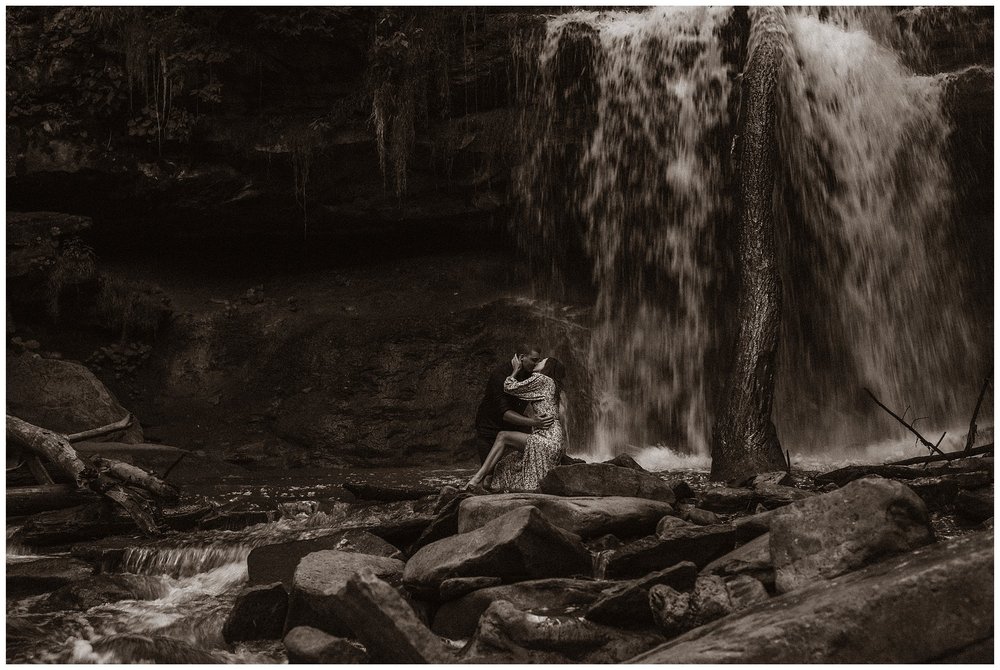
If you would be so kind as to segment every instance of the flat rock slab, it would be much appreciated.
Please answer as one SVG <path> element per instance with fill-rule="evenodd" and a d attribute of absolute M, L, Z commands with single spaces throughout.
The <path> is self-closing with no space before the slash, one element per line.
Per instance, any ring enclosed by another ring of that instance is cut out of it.
<path fill-rule="evenodd" d="M 45 593 L 87 578 L 93 574 L 94 570 L 90 564 L 80 560 L 69 558 L 44 558 L 39 560 L 8 562 L 6 566 L 6 586 L 8 597 Z"/>
<path fill-rule="evenodd" d="M 463 577 L 499 577 L 507 582 L 541 578 L 589 574 L 592 568 L 591 557 L 578 536 L 554 525 L 535 507 L 520 506 L 477 529 L 437 541 L 420 549 L 407 563 L 403 578 L 404 585 L 413 593 L 423 597 L 436 598 L 441 583 L 448 579 Z M 474 498 L 462 503 L 463 507 Z"/>
<path fill-rule="evenodd" d="M 285 629 L 289 630 L 300 625 L 307 625 L 335 635 L 348 635 L 351 627 L 337 616 L 338 607 L 334 597 L 354 575 L 366 568 L 371 569 L 375 575 L 398 583 L 404 568 L 403 561 L 391 558 L 331 550 L 313 552 L 303 558 L 296 569 L 291 592 Z"/>
<path fill-rule="evenodd" d="M 617 496 L 649 499 L 669 503 L 675 503 L 675 496 L 672 486 L 655 475 L 642 470 L 611 464 L 581 464 L 557 467 L 547 473 L 540 483 L 541 493 L 563 496 Z"/>
<path fill-rule="evenodd" d="M 692 631 L 630 661 L 634 663 L 695 664 L 736 663 L 926 663 L 947 657 L 957 651 L 972 648 L 993 637 L 993 531 L 987 531 L 928 546 L 828 581 L 775 598 Z"/>
<path fill-rule="evenodd" d="M 698 506 L 703 509 L 715 512 L 743 512 L 751 509 L 757 499 L 754 491 L 746 488 L 718 487 L 706 489 L 700 493 Z"/>
<path fill-rule="evenodd" d="M 584 538 L 598 537 L 607 534 L 623 537 L 641 535 L 653 532 L 658 521 L 674 509 L 669 503 L 641 498 L 615 496 L 603 497 L 592 496 L 570 497 L 529 493 L 511 493 L 473 497 L 462 501 L 459 509 L 458 528 L 461 534 L 481 527 L 514 509 L 530 505 L 536 507 L 548 522 Z M 633 471 L 617 468 L 628 472 Z"/>
<path fill-rule="evenodd" d="M 107 501 L 98 501 L 66 509 L 47 511 L 32 515 L 16 533 L 13 539 L 28 546 L 50 546 L 105 538 L 112 535 L 123 535 L 138 531 L 135 523 L 129 518 L 117 514 Z"/>
<path fill-rule="evenodd" d="M 789 505 L 776 512 L 770 523 L 770 549 L 775 571 L 775 588 L 782 593 L 807 586 L 817 579 L 828 579 L 853 570 L 892 554 L 905 552 L 933 541 L 934 536 L 925 504 L 912 490 L 898 482 L 877 478 L 867 478 L 853 481 L 837 490 Z"/>
<path fill-rule="evenodd" d="M 291 589 L 296 568 L 303 557 L 316 551 L 331 550 L 391 558 L 402 560 L 404 555 L 396 548 L 380 538 L 362 530 L 353 529 L 336 532 L 325 536 L 256 547 L 250 553 L 247 559 L 248 581 L 250 585 L 280 582 Z"/>
<path fill-rule="evenodd" d="M 432 628 L 438 634 L 456 640 L 468 638 L 474 633 L 480 616 L 494 601 L 503 600 L 511 603 L 518 609 L 540 614 L 547 613 L 565 614 L 581 611 L 602 596 L 611 583 L 606 581 L 560 578 L 550 578 L 496 586 L 475 591 L 458 599 L 442 604 L 435 616 Z"/>
<path fill-rule="evenodd" d="M 606 576 L 612 579 L 636 578 L 671 566 L 684 561 L 689 561 L 701 567 L 718 557 L 727 553 L 735 547 L 735 531 L 731 525 L 721 524 L 713 526 L 675 526 L 664 529 L 661 535 L 643 538 L 614 551 L 607 561 Z"/>

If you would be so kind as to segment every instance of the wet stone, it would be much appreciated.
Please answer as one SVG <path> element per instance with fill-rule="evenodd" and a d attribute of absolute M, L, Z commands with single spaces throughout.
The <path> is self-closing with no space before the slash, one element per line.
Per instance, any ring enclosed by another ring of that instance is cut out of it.
<path fill-rule="evenodd" d="M 699 507 L 710 511 L 727 513 L 732 512 L 741 512 L 751 509 L 756 500 L 755 494 L 751 489 L 722 487 L 708 489 L 702 492 L 699 497 Z"/>
<path fill-rule="evenodd" d="M 290 664 L 360 664 L 367 662 L 367 655 L 365 649 L 358 644 L 344 638 L 333 636 L 318 629 L 306 626 L 298 626 L 288 632 L 283 641 Z"/>
<path fill-rule="evenodd" d="M 265 639 L 280 639 L 284 627 L 288 606 L 288 595 L 284 585 L 279 582 L 267 585 L 246 587 L 238 596 L 223 626 L 222 633 L 225 640 L 230 643 L 242 641 Z"/>

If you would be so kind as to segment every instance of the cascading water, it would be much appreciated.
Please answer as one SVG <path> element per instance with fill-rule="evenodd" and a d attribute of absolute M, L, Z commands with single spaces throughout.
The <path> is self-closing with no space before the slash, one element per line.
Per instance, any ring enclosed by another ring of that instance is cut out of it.
<path fill-rule="evenodd" d="M 966 421 L 980 380 L 990 363 L 974 353 L 982 351 L 963 300 L 960 264 L 948 248 L 952 179 L 945 151 L 951 124 L 942 109 L 942 77 L 917 76 L 900 61 L 899 55 L 858 26 L 886 24 L 867 15 L 837 15 L 836 25 L 805 15 L 788 17 L 792 48 L 784 74 L 778 125 L 780 166 L 785 171 L 777 212 L 785 226 L 778 245 L 784 257 L 785 308 L 776 401 L 779 436 L 800 449 L 861 445 L 892 433 L 893 428 L 860 390 L 864 386 L 901 412 L 907 406 L 933 420 L 922 427 L 940 429 L 953 420 Z"/>
<path fill-rule="evenodd" d="M 664 440 L 705 452 L 710 424 L 706 367 L 717 336 L 712 317 L 719 290 L 716 247 L 719 222 L 729 216 L 725 128 L 731 122 L 730 93 L 734 68 L 724 58 L 723 26 L 732 10 L 703 8 L 656 8 L 640 13 L 571 12 L 549 22 L 539 53 L 534 105 L 529 110 L 529 152 L 518 181 L 529 229 L 524 237 L 542 241 L 541 258 L 560 274 L 572 276 L 582 258 L 590 259 L 587 271 L 596 291 L 595 322 L 587 347 L 594 403 L 591 455 L 611 455 L 624 447 Z"/>
<path fill-rule="evenodd" d="M 735 82 L 742 64 L 739 11 L 702 8 L 660 8 L 637 12 L 574 12 L 551 18 L 534 54 L 534 76 L 526 79 L 524 137 L 527 153 L 516 183 L 523 210 L 515 224 L 545 286 L 591 285 L 594 322 L 585 346 L 592 382 L 590 457 L 599 457 L 658 443 L 688 454 L 707 455 L 715 399 L 731 346 L 736 181 L 729 152 L 735 133 L 739 94 Z M 930 431 L 966 421 L 983 377 L 993 365 L 988 350 L 992 322 L 977 335 L 965 291 L 974 278 L 964 277 L 947 237 L 956 235 L 952 170 L 946 152 L 951 125 L 942 108 L 942 76 L 916 75 L 913 69 L 931 63 L 920 39 L 894 11 L 874 8 L 805 8 L 788 16 L 789 54 L 779 87 L 778 146 L 779 182 L 775 202 L 784 303 L 774 414 L 780 441 L 796 455 L 836 452 L 901 436 L 900 430 L 862 393 L 865 386 L 890 405 L 934 418 L 920 425 Z M 988 401 L 980 417 L 993 420 Z"/>

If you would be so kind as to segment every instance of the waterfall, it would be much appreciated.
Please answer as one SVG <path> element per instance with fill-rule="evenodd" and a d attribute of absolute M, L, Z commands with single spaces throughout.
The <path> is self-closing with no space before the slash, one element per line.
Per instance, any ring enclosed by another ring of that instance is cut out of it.
<path fill-rule="evenodd" d="M 657 444 L 684 454 L 707 456 L 714 407 L 732 348 L 737 184 L 730 155 L 739 104 L 738 78 L 745 56 L 745 17 L 739 10 L 690 7 L 607 12 L 572 12 L 552 17 L 532 48 L 522 50 L 530 75 L 522 80 L 524 156 L 514 182 L 520 206 L 513 226 L 539 285 L 547 293 L 592 304 L 592 326 L 583 345 L 590 375 L 589 457 L 598 458 Z M 902 436 L 899 428 L 862 393 L 865 386 L 908 418 L 932 417 L 919 425 L 937 437 L 942 429 L 963 430 L 983 377 L 993 365 L 988 351 L 993 319 L 975 331 L 967 288 L 976 278 L 965 275 L 953 241 L 961 232 L 953 210 L 954 180 L 947 152 L 951 124 L 941 105 L 946 76 L 929 74 L 934 61 L 914 25 L 920 14 L 881 8 L 799 8 L 789 14 L 790 50 L 779 87 L 776 217 L 784 299 L 774 417 L 781 443 L 796 455 L 838 452 Z M 993 417 L 987 402 L 981 417 Z"/>
<path fill-rule="evenodd" d="M 867 15 L 838 15 L 832 24 L 807 15 L 789 17 L 793 52 L 788 57 L 778 119 L 780 164 L 785 172 L 777 212 L 785 227 L 778 245 L 785 258 L 783 272 L 785 304 L 776 404 L 779 436 L 800 449 L 862 445 L 896 430 L 860 390 L 865 386 L 891 406 L 932 418 L 922 427 L 939 431 L 950 420 L 966 419 L 987 362 L 971 354 L 977 347 L 963 301 L 960 265 L 949 249 L 952 178 L 945 151 L 951 124 L 941 108 L 942 78 L 915 75 L 893 50 L 858 26 L 884 24 Z"/>
<path fill-rule="evenodd" d="M 612 455 L 628 447 L 666 440 L 704 453 L 710 424 L 706 367 L 717 336 L 712 317 L 718 293 L 717 227 L 731 214 L 724 157 L 729 148 L 726 127 L 731 122 L 730 93 L 734 68 L 726 61 L 722 31 L 731 9 L 696 8 L 655 8 L 642 12 L 573 12 L 550 21 L 539 50 L 533 105 L 529 109 L 528 155 L 517 181 L 524 206 L 519 226 L 526 226 L 525 239 L 542 242 L 529 252 L 543 269 L 552 269 L 561 281 L 581 274 L 594 285 L 594 324 L 587 347 L 593 398 L 591 455 Z"/>

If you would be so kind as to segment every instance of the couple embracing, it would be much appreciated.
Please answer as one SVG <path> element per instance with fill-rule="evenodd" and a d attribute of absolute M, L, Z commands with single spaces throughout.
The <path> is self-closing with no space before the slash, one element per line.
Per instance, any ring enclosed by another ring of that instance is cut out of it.
<path fill-rule="evenodd" d="M 466 489 L 481 491 L 488 478 L 492 476 L 491 489 L 498 491 L 530 491 L 538 489 L 541 480 L 548 472 L 559 464 L 567 445 L 566 417 L 568 405 L 562 385 L 566 369 L 560 361 L 552 357 L 543 357 L 538 347 L 525 347 L 522 353 L 515 354 L 511 361 L 496 368 L 490 376 L 476 418 L 477 443 L 482 466 L 468 482 Z"/>

